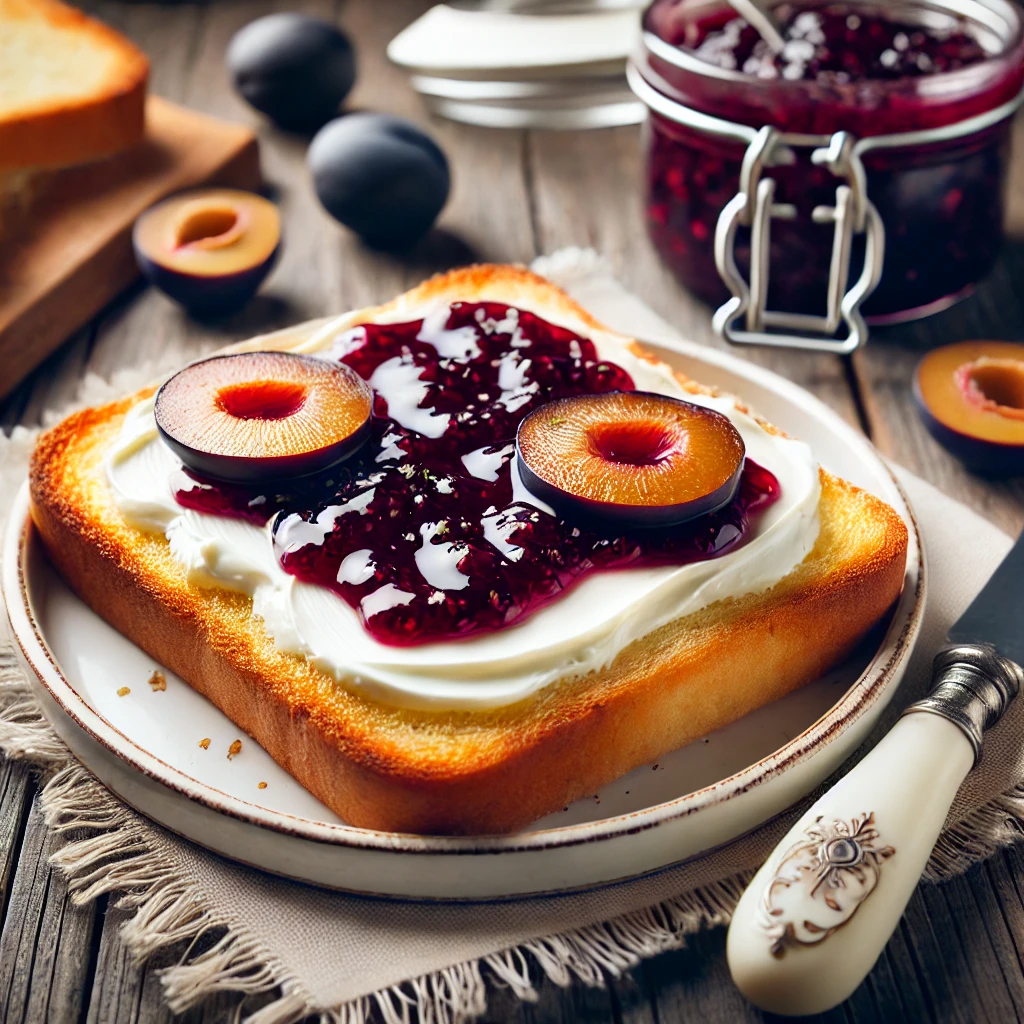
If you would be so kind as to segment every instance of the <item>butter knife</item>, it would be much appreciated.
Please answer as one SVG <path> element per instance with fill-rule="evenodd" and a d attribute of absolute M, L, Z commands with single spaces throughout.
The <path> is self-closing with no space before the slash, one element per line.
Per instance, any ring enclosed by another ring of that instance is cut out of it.
<path fill-rule="evenodd" d="M 996 723 L 1020 690 L 1024 660 L 1024 534 L 947 636 L 949 644 L 935 657 L 930 695 L 911 705 L 875 748 L 801 817 L 755 875 L 736 907 L 727 938 L 727 958 L 734 982 L 749 1001 L 772 1013 L 802 1015 L 824 1012 L 847 998 L 868 974 L 897 925 L 918 882 L 962 780 L 981 757 L 982 733 Z"/>

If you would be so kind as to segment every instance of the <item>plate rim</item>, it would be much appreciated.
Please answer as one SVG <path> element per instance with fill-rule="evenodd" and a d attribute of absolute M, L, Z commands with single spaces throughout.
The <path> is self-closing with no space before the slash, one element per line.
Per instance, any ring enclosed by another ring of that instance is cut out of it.
<path fill-rule="evenodd" d="M 75 692 L 48 646 L 32 609 L 25 564 L 30 531 L 38 532 L 30 519 L 28 481 L 23 483 L 13 505 L 4 540 L 2 590 L 13 637 L 24 660 L 62 712 L 106 751 L 152 780 L 210 810 L 268 830 L 325 845 L 405 855 L 450 856 L 520 853 L 613 839 L 658 827 L 728 800 L 810 758 L 871 710 L 913 649 L 923 617 L 927 573 L 916 516 L 899 480 L 871 443 L 813 394 L 774 372 L 729 354 L 690 343 L 660 341 L 647 344 L 724 370 L 823 416 L 870 462 L 874 462 L 891 481 L 903 504 L 897 511 L 908 525 L 910 540 L 904 587 L 887 630 L 864 670 L 828 710 L 788 743 L 730 776 L 660 804 L 608 818 L 509 835 L 431 836 L 366 829 L 341 823 L 320 822 L 263 807 L 199 781 L 162 760 L 114 727 Z M 864 680 L 873 677 L 870 687 L 863 687 Z"/>

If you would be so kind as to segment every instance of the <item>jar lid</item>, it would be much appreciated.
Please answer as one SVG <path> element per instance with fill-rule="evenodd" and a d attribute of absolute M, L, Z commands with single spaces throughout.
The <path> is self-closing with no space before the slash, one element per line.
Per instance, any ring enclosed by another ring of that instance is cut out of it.
<path fill-rule="evenodd" d="M 673 100 L 701 113 L 752 127 L 771 125 L 783 131 L 828 134 L 842 130 L 861 138 L 942 127 L 988 112 L 1015 98 L 1024 83 L 1024 23 L 1016 5 L 1006 0 L 896 0 L 883 6 L 876 0 L 786 0 L 771 6 L 786 29 L 787 49 L 777 58 L 723 0 L 654 0 L 643 16 L 642 52 L 635 65 L 647 84 Z"/>

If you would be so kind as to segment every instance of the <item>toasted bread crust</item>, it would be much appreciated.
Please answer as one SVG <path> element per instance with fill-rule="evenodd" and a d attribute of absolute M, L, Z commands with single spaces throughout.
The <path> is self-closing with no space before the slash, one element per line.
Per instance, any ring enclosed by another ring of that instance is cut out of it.
<path fill-rule="evenodd" d="M 815 549 L 801 565 L 770 591 L 720 603 L 669 624 L 627 647 L 607 669 L 578 680 L 562 681 L 518 705 L 481 712 L 426 712 L 391 708 L 366 699 L 296 657 L 279 653 L 243 595 L 188 586 L 184 568 L 171 557 L 166 540 L 126 526 L 111 501 L 102 461 L 127 411 L 143 394 L 72 416 L 40 438 L 31 466 L 32 515 L 52 559 L 74 590 L 108 622 L 203 693 L 315 795 L 351 824 L 377 829 L 424 833 L 487 833 L 513 830 L 812 680 L 843 656 L 894 602 L 902 587 L 908 538 L 904 522 L 885 503 L 822 471 L 821 530 Z M 514 279 L 530 289 L 538 279 L 507 268 L 476 268 L 426 284 L 439 296 L 479 296 L 470 274 L 482 275 L 487 290 Z M 502 298 L 551 314 L 549 299 L 509 289 Z M 565 313 L 582 314 L 564 295 Z"/>
<path fill-rule="evenodd" d="M 94 48 L 110 52 L 115 58 L 101 87 L 73 100 L 45 101 L 0 118 L 0 170 L 7 171 L 26 168 L 53 168 L 85 162 L 111 155 L 138 141 L 143 136 L 149 61 L 141 51 L 115 30 L 56 0 L 0 0 L 0 16 L 16 30 L 18 21 L 44 21 L 59 33 L 72 33 Z"/>

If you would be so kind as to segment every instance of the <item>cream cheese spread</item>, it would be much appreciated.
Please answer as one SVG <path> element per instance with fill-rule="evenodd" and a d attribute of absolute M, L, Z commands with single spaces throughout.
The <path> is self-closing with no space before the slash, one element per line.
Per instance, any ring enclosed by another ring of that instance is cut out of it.
<path fill-rule="evenodd" d="M 716 559 L 682 565 L 617 569 L 588 575 L 555 600 L 514 626 L 465 639 L 398 648 L 380 643 L 362 625 L 354 609 L 330 589 L 297 580 L 280 568 L 268 530 L 241 520 L 184 509 L 175 500 L 170 480 L 181 464 L 157 434 L 151 399 L 138 403 L 128 414 L 105 463 L 116 506 L 126 521 L 137 528 L 164 534 L 193 586 L 235 589 L 252 597 L 254 610 L 280 650 L 304 657 L 347 687 L 392 705 L 425 709 L 484 709 L 513 704 L 562 679 L 605 668 L 627 645 L 674 619 L 699 611 L 717 601 L 766 590 L 790 573 L 810 553 L 818 534 L 819 474 L 808 445 L 767 432 L 729 398 L 693 395 L 682 388 L 668 367 L 641 359 L 616 341 L 572 324 L 573 331 L 591 336 L 601 357 L 615 362 L 631 375 L 638 389 L 663 393 L 716 409 L 729 417 L 743 438 L 748 456 L 772 472 L 781 484 L 781 497 L 753 522 L 742 546 Z M 457 566 L 425 556 L 418 568 L 434 585 L 459 586 Z M 337 330 L 318 330 L 311 350 L 329 349 L 345 331 L 342 317 Z M 353 552 L 340 569 L 355 581 L 367 568 Z M 548 511 L 517 479 L 512 462 L 515 497 Z M 374 593 L 374 600 L 400 602 L 404 594 L 394 587 Z M 409 406 L 410 428 L 430 419 L 430 412 Z M 397 385 L 399 370 L 388 370 L 380 382 L 387 390 Z M 326 533 L 333 527 L 331 522 L 307 524 Z M 405 310 L 400 319 L 418 319 Z M 466 469 L 486 473 L 485 465 Z M 390 415 L 400 420 L 389 400 Z M 491 542 L 502 545 L 497 531 Z"/>

